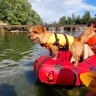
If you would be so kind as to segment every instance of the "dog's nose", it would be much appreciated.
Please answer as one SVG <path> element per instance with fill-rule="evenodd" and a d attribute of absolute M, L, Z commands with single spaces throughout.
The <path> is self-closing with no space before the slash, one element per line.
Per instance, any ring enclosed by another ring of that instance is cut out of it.
<path fill-rule="evenodd" d="M 30 39 L 30 36 L 27 37 Z"/>

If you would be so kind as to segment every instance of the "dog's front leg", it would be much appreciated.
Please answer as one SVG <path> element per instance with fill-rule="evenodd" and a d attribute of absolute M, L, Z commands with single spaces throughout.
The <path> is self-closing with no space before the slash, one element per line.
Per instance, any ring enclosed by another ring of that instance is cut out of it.
<path fill-rule="evenodd" d="M 49 49 L 50 49 L 52 56 L 53 60 L 56 60 L 58 56 L 58 50 L 59 50 L 57 46 L 51 45 L 50 45 Z"/>
<path fill-rule="evenodd" d="M 74 67 L 77 67 L 78 63 L 80 59 L 80 56 L 77 56 L 76 58 L 75 56 Z"/>
<path fill-rule="evenodd" d="M 52 56 L 53 55 L 52 50 L 53 49 L 49 48 L 50 56 Z"/>

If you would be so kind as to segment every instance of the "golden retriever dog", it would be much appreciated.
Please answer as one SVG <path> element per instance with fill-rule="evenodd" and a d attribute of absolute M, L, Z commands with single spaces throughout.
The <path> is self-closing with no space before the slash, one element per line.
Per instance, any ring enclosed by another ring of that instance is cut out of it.
<path fill-rule="evenodd" d="M 66 45 L 69 45 L 69 50 L 71 51 L 72 55 L 74 58 L 75 59 L 74 64 L 77 65 L 79 61 L 80 57 L 82 54 L 83 48 L 83 44 L 86 43 L 86 42 L 89 38 L 92 33 L 92 28 L 93 26 L 88 27 L 78 38 L 68 35 L 60 34 L 55 34 L 51 32 L 46 30 L 43 26 L 34 26 L 30 28 L 29 27 L 29 31 L 28 38 L 33 41 L 38 43 L 42 46 L 44 46 L 44 47 L 49 49 L 51 56 L 52 56 L 52 53 L 54 57 L 51 57 L 54 59 L 55 61 L 58 56 L 58 52 L 60 49 L 64 49 L 63 48 L 66 44 L 67 41 L 69 43 Z M 55 41 L 55 45 L 54 43 Z"/>

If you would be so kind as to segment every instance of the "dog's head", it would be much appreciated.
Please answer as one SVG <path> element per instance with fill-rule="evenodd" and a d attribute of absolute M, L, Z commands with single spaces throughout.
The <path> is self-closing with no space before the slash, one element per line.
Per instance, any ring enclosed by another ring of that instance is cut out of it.
<path fill-rule="evenodd" d="M 29 27 L 29 31 L 28 38 L 34 42 L 38 42 L 39 44 L 42 43 L 42 40 L 44 36 L 45 31 L 46 31 L 43 26 L 34 26 L 30 28 Z"/>

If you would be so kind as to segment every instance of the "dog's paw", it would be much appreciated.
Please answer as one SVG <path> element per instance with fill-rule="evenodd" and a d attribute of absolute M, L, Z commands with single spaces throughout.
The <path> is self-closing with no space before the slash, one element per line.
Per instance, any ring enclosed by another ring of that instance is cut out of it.
<path fill-rule="evenodd" d="M 47 55 L 47 57 L 52 57 L 49 55 Z"/>
<path fill-rule="evenodd" d="M 54 60 L 56 60 L 56 58 L 51 58 Z"/>
<path fill-rule="evenodd" d="M 78 67 L 77 66 L 77 64 L 74 64 L 74 68 Z"/>

